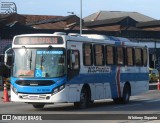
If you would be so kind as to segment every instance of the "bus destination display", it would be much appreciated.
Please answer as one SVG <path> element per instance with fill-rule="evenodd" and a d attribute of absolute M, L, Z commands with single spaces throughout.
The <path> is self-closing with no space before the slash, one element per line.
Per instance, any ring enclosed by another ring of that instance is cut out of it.
<path fill-rule="evenodd" d="M 51 36 L 42 36 L 44 37 L 40 36 L 31 36 L 33 37 L 29 36 L 25 36 L 27 37 L 17 37 L 14 42 L 14 44 L 19 45 L 42 45 L 47 44 L 45 45 L 50 44 L 63 44 L 63 40 L 62 37 L 54 36 L 55 37 Z"/>

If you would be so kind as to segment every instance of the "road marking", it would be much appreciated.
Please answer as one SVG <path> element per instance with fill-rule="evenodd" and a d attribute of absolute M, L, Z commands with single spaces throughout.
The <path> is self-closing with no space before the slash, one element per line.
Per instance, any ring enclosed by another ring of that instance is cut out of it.
<path fill-rule="evenodd" d="M 154 86 L 152 85 L 158 85 L 158 83 L 152 83 L 148 85 Z"/>
<path fill-rule="evenodd" d="M 143 99 L 141 100 L 145 102 L 142 103 L 129 105 L 126 105 L 114 107 L 115 108 L 120 108 L 127 107 L 131 107 L 141 105 L 143 105 L 143 103 L 148 103 L 159 102 L 160 100 L 160 99 L 155 100 L 151 100 L 145 99 L 147 100 Z"/>
<path fill-rule="evenodd" d="M 145 102 L 147 103 L 158 102 L 160 101 L 160 99 L 156 99 L 158 100 L 151 100 Z"/>
<path fill-rule="evenodd" d="M 134 104 L 130 105 L 126 105 L 114 107 L 115 108 L 120 108 L 127 107 L 131 107 L 139 105 L 143 105 L 141 104 Z"/>

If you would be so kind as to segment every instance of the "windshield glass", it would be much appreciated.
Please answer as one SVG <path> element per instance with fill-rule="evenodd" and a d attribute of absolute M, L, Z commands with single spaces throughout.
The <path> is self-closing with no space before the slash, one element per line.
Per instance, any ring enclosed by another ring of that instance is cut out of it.
<path fill-rule="evenodd" d="M 24 47 L 25 48 L 19 49 L 14 49 L 15 55 L 13 71 L 13 76 L 16 77 L 59 77 L 64 76 L 66 72 L 65 69 L 65 52 L 63 48 L 43 49 L 28 49 Z"/>

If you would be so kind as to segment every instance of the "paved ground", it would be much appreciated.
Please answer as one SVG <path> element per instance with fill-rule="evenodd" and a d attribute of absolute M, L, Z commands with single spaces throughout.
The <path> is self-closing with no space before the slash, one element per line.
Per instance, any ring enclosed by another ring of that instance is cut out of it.
<path fill-rule="evenodd" d="M 98 101 L 94 103 L 90 108 L 78 110 L 73 107 L 73 104 L 56 103 L 51 105 L 47 105 L 42 109 L 34 109 L 30 104 L 14 102 L 4 103 L 6 102 L 0 102 L 0 114 L 11 114 L 20 116 L 21 114 L 26 115 L 33 115 L 39 114 L 41 117 L 44 113 L 46 117 L 51 118 L 59 119 L 60 118 L 61 120 L 53 120 L 51 121 L 45 120 L 45 116 L 42 121 L 38 121 L 38 123 L 47 123 L 55 121 L 58 123 L 73 123 L 76 121 L 69 122 L 73 119 L 77 119 L 76 123 L 91 123 L 89 122 L 96 123 L 100 123 L 101 121 L 108 123 L 142 123 L 142 122 L 142 120 L 126 120 L 124 121 L 122 117 L 121 121 L 117 120 L 113 121 L 105 120 L 93 120 L 95 118 L 102 119 L 106 119 L 106 117 L 115 117 L 112 119 L 115 119 L 123 115 L 124 116 L 128 117 L 129 116 L 136 116 L 142 114 L 151 114 L 151 116 L 155 116 L 159 114 L 160 114 L 160 106 L 159 108 L 160 101 L 160 91 L 155 90 L 151 90 L 146 93 L 135 96 L 132 96 L 129 104 L 116 104 L 111 100 Z M 151 120 L 149 121 L 144 120 L 143 123 L 159 123 L 160 121 L 155 121 Z M 21 122 L 15 121 L 10 121 L 13 123 L 19 123 Z M 30 121 L 24 121 L 22 122 L 28 123 L 32 122 Z M 88 120 L 84 120 L 85 118 L 89 119 L 93 119 L 92 120 L 92 121 Z M 3 95 L 3 91 L 0 91 L 0 95 Z M 0 122 L 1 123 L 9 123 L 5 121 L 4 121 Z M 62 120 L 63 119 L 63 118 L 70 119 L 70 120 Z M 37 120 L 33 122 L 37 123 Z M 107 115 L 111 114 L 110 115 L 110 116 Z"/>

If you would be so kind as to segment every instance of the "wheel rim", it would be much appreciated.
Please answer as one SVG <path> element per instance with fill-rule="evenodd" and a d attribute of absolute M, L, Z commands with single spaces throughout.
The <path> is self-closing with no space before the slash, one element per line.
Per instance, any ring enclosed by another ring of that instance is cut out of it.
<path fill-rule="evenodd" d="M 126 102 L 128 102 L 130 97 L 129 87 L 127 85 L 125 89 L 124 100 Z"/>
<path fill-rule="evenodd" d="M 81 95 L 80 96 L 80 102 L 82 106 L 82 107 L 86 107 L 87 99 L 87 95 L 86 91 L 82 91 Z"/>
<path fill-rule="evenodd" d="M 125 96 L 125 101 L 127 102 L 129 99 L 129 93 L 127 92 Z"/>

